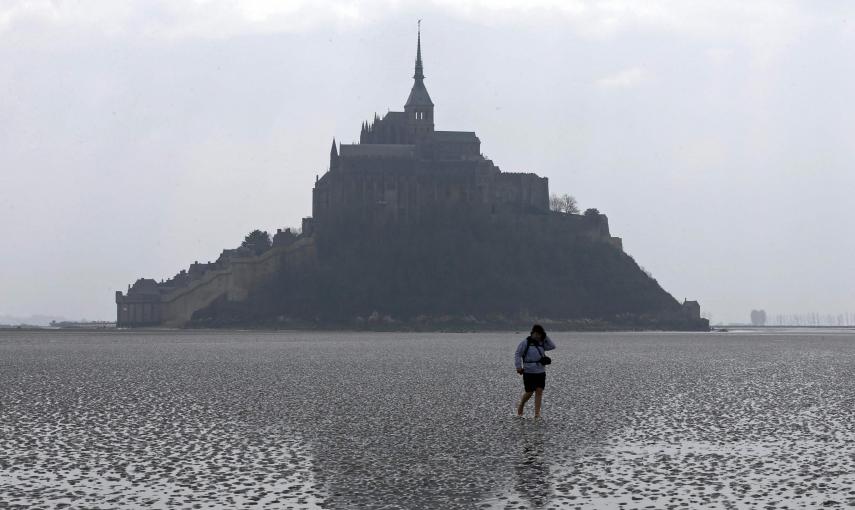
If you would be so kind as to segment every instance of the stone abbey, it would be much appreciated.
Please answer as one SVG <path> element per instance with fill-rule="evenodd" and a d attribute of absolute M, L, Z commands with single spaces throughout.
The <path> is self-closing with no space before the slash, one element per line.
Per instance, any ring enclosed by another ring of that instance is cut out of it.
<path fill-rule="evenodd" d="M 362 124 L 358 143 L 337 145 L 333 139 L 327 171 L 317 179 L 313 191 L 312 216 L 304 219 L 300 234 L 281 229 L 273 236 L 272 247 L 260 254 L 243 247 L 224 251 L 215 262 L 195 263 L 168 280 L 139 279 L 124 293 L 116 291 L 118 327 L 151 326 L 184 327 L 191 323 L 199 312 L 219 303 L 245 303 L 260 285 L 269 285 L 280 274 L 310 274 L 324 263 L 320 251 L 337 252 L 339 234 L 363 229 L 404 228 L 411 236 L 427 224 L 477 218 L 481 225 L 499 225 L 499 230 L 533 233 L 538 239 L 560 238 L 581 246 L 596 245 L 610 257 L 623 257 L 621 264 L 631 264 L 634 278 L 642 272 L 622 251 L 621 239 L 610 236 L 607 217 L 593 210 L 583 215 L 550 211 L 548 179 L 532 173 L 505 173 L 481 153 L 480 140 L 473 131 L 436 131 L 434 104 L 426 88 L 419 29 L 417 37 L 414 82 L 402 111 L 391 111 Z M 672 297 L 651 280 L 655 294 L 671 315 L 684 314 Z M 381 269 L 374 280 L 389 279 Z M 419 266 L 419 261 L 412 256 L 405 263 Z M 340 272 L 339 283 L 353 273 Z M 690 320 L 700 319 L 692 308 Z"/>
<path fill-rule="evenodd" d="M 329 171 L 317 181 L 313 196 L 313 219 L 320 224 L 342 218 L 360 218 L 370 222 L 418 220 L 442 210 L 455 209 L 479 210 L 493 213 L 506 211 L 523 213 L 549 210 L 548 179 L 531 173 L 505 173 L 481 154 L 479 138 L 472 131 L 440 131 L 435 129 L 434 105 L 425 85 L 419 33 L 416 54 L 414 81 L 403 111 L 391 111 L 362 125 L 358 144 L 342 144 L 337 148 L 334 141 L 331 149 Z"/>

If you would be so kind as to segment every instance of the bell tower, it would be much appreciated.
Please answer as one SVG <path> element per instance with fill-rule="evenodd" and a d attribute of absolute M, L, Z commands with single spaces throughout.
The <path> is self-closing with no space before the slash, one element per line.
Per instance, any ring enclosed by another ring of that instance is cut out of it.
<path fill-rule="evenodd" d="M 405 106 L 405 112 L 407 120 L 408 131 L 409 136 L 413 142 L 431 135 L 434 130 L 434 106 L 424 84 L 423 64 L 422 63 L 420 41 L 420 21 L 419 19 L 417 42 L 417 52 L 415 66 L 414 82 Z"/>

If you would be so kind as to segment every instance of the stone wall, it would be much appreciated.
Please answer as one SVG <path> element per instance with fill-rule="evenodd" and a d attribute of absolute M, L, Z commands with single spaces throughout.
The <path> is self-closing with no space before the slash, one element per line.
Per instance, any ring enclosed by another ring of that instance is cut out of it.
<path fill-rule="evenodd" d="M 532 173 L 500 173 L 497 177 L 495 196 L 500 198 L 496 201 L 512 209 L 516 207 L 518 212 L 525 213 L 534 210 L 541 210 L 548 208 L 549 198 L 548 178 L 538 176 Z"/>
<path fill-rule="evenodd" d="M 490 160 L 427 162 L 408 159 L 373 159 L 343 158 L 339 169 L 327 173 L 317 182 L 313 191 L 313 217 L 320 225 L 340 219 L 358 219 L 363 223 L 380 225 L 389 221 L 402 222 L 415 222 L 452 210 L 468 209 L 473 212 L 509 212 L 519 214 L 549 211 L 548 180 L 534 174 L 502 173 Z"/>
<path fill-rule="evenodd" d="M 116 294 L 117 310 L 117 326 L 122 327 L 131 325 L 142 326 L 158 326 L 162 323 L 161 308 L 161 304 L 157 295 L 144 297 L 135 299 L 131 296 L 125 296 L 118 290 Z"/>
<path fill-rule="evenodd" d="M 304 236 L 287 246 L 275 247 L 258 256 L 230 258 L 222 268 L 212 269 L 193 279 L 185 286 L 168 290 L 159 294 L 135 294 L 129 291 L 127 297 L 120 292 L 116 292 L 117 314 L 118 327 L 145 326 L 181 327 L 191 319 L 194 312 L 206 307 L 221 297 L 231 301 L 244 301 L 254 287 L 280 270 L 304 271 L 316 263 L 316 253 L 314 237 Z"/>
<path fill-rule="evenodd" d="M 611 236 L 607 216 L 603 214 L 591 215 L 568 214 L 550 211 L 545 213 L 524 215 L 512 214 L 500 214 L 495 216 L 495 220 L 518 232 L 526 232 L 538 237 L 543 238 L 558 236 L 564 238 L 569 237 L 579 241 L 592 241 L 605 242 L 611 244 L 617 248 L 622 249 L 620 240 Z"/>

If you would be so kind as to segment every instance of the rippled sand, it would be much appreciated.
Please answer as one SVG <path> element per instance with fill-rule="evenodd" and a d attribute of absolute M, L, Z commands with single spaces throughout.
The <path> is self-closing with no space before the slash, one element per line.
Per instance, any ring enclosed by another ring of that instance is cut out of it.
<path fill-rule="evenodd" d="M 518 334 L 402 334 L 173 332 L 37 333 L 0 331 L 0 507 L 53 508 L 223 508 L 248 506 L 280 508 L 784 508 L 855 506 L 855 332 L 786 332 L 686 334 L 553 334 L 558 347 L 548 376 L 543 420 L 533 421 L 531 402 L 525 419 L 514 418 L 512 409 L 522 387 L 511 365 Z"/>

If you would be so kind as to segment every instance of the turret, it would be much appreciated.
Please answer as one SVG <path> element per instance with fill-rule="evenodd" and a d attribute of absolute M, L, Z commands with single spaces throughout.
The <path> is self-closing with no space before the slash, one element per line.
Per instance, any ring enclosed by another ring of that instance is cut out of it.
<path fill-rule="evenodd" d="M 333 137 L 330 153 L 330 159 L 329 170 L 332 171 L 338 168 L 339 164 L 339 156 L 336 145 L 335 139 Z"/>
<path fill-rule="evenodd" d="M 405 110 L 410 135 L 414 140 L 428 135 L 434 131 L 434 121 L 433 117 L 434 109 L 434 105 L 428 93 L 424 84 L 424 78 L 420 44 L 420 20 L 417 39 L 417 52 L 415 66 L 414 83 L 405 106 Z"/>

